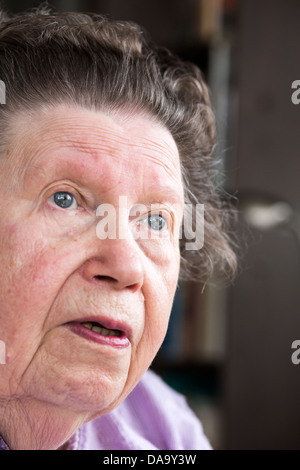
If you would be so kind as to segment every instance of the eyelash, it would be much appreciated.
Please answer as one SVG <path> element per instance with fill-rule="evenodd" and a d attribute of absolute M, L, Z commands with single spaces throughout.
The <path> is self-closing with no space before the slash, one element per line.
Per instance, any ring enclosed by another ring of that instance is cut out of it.
<path fill-rule="evenodd" d="M 50 202 L 50 205 L 56 209 L 60 209 L 65 212 L 79 210 L 85 210 L 92 213 L 93 209 L 89 208 L 89 204 L 87 200 L 77 191 L 72 188 L 68 187 L 65 189 L 61 189 L 57 191 L 49 193 L 51 194 L 47 198 L 47 202 Z M 61 207 L 57 204 L 56 204 L 54 199 L 57 194 L 67 194 L 71 196 L 73 200 L 72 203 L 76 202 L 76 207 L 72 208 L 65 208 Z"/>
<path fill-rule="evenodd" d="M 164 223 L 162 230 L 157 230 L 153 229 L 154 232 L 161 233 L 165 231 L 165 226 L 169 231 L 170 227 L 170 218 L 171 218 L 170 214 L 164 216 L 161 209 L 157 209 L 157 211 L 153 211 L 149 212 L 148 213 L 146 217 L 140 218 L 138 220 L 138 225 L 142 225 L 143 221 L 147 220 L 147 222 L 151 216 L 152 217 L 159 216 L 163 217 Z M 75 210 L 79 209 L 80 205 L 83 206 L 82 202 L 83 202 L 82 198 L 78 195 L 79 196 L 75 196 L 71 191 L 64 190 L 60 190 L 62 191 L 57 191 L 48 198 L 56 207 L 59 207 L 55 202 L 55 196 L 59 194 L 63 194 L 71 196 L 76 203 L 77 207 L 73 209 L 60 207 L 64 212 L 65 211 Z M 150 225 L 149 227 L 149 222 L 148 222 L 148 227 L 151 229 Z M 81 199 L 78 202 L 77 199 Z"/>
<path fill-rule="evenodd" d="M 149 218 L 152 217 L 159 216 L 163 217 L 164 221 L 164 225 L 162 229 L 163 230 L 155 230 L 153 227 L 152 229 L 154 232 L 161 233 L 165 231 L 167 229 L 169 229 L 169 222 L 168 217 L 163 216 L 161 213 L 161 211 L 155 213 L 152 211 L 153 212 L 149 212 L 146 217 L 140 218 L 137 223 L 140 226 L 145 223 L 146 219 L 148 223 L 148 228 L 151 229 L 151 228 L 149 225 Z"/>
<path fill-rule="evenodd" d="M 71 193 L 67 191 L 60 191 L 55 193 L 51 196 L 50 196 L 49 200 L 55 204 L 55 205 L 59 207 L 57 203 L 55 201 L 55 196 L 57 196 L 59 194 L 63 194 L 71 196 L 73 199 L 73 203 L 75 200 L 76 204 L 76 208 L 74 209 L 78 209 L 78 205 L 79 205 L 75 196 Z M 66 210 L 70 209 L 71 210 L 68 206 L 68 208 L 64 207 L 61 207 L 61 209 Z"/>

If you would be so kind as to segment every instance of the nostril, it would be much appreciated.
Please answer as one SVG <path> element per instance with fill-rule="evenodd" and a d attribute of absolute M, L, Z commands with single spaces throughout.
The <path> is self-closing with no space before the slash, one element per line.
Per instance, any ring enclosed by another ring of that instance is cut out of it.
<path fill-rule="evenodd" d="M 108 281 L 112 282 L 110 281 L 115 281 L 115 279 L 111 278 L 113 277 L 102 275 L 97 275 L 93 277 L 97 280 L 103 280 Z"/>
<path fill-rule="evenodd" d="M 112 277 L 103 275 L 97 275 L 93 277 L 95 278 L 94 279 L 98 281 L 106 281 L 112 283 L 116 283 L 120 282 L 118 281 Z M 131 283 L 133 284 L 128 284 L 126 287 L 130 290 L 134 291 L 138 289 L 139 287 L 139 283 Z"/>
<path fill-rule="evenodd" d="M 135 283 L 135 284 L 128 285 L 127 288 L 130 291 L 134 293 L 135 292 L 139 290 L 140 289 L 140 285 L 139 283 Z"/>

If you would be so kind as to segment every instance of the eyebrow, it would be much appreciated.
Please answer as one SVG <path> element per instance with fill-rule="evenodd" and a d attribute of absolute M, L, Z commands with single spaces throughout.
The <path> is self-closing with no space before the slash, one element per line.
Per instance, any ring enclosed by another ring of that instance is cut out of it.
<path fill-rule="evenodd" d="M 68 175 L 62 175 L 61 178 L 65 178 L 78 183 L 86 187 L 91 186 L 81 179 L 82 174 L 80 170 L 80 159 L 74 158 L 72 162 L 55 157 L 52 161 L 48 159 L 43 159 L 43 158 L 31 161 L 25 172 L 25 180 L 30 174 L 32 170 L 43 176 L 47 176 L 50 174 L 60 179 L 59 173 L 63 171 L 63 173 L 68 173 Z M 162 185 L 156 186 L 152 183 L 147 190 L 148 196 L 145 201 L 149 205 L 163 203 L 169 204 L 183 208 L 184 202 L 184 195 L 179 185 L 168 183 L 167 180 L 162 181 Z M 87 176 L 89 180 L 93 173 L 89 171 Z M 91 153 L 84 151 L 83 153 L 91 156 Z"/>
<path fill-rule="evenodd" d="M 151 188 L 151 192 L 155 193 L 155 197 L 161 199 L 162 202 L 169 202 L 183 206 L 184 201 L 183 200 L 183 196 L 182 192 L 175 189 L 176 188 L 170 185 L 167 185 L 163 187 L 153 187 Z M 157 200 L 149 200 L 149 204 L 154 204 L 158 202 Z"/>

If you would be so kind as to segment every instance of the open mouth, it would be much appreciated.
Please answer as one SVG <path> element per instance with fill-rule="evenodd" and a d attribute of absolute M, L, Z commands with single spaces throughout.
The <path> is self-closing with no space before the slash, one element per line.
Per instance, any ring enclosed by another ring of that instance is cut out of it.
<path fill-rule="evenodd" d="M 130 340 L 127 333 L 124 330 L 108 328 L 110 321 L 102 321 L 107 324 L 105 326 L 101 323 L 94 321 L 86 320 L 82 322 L 74 321 L 66 324 L 67 327 L 76 334 L 92 342 L 102 345 L 110 346 L 114 348 L 121 349 L 127 348 L 130 344 Z"/>
<path fill-rule="evenodd" d="M 108 336 L 121 337 L 122 335 L 122 331 L 115 329 L 109 329 L 105 327 L 97 322 L 84 322 L 80 324 L 84 326 L 84 327 L 97 333 L 104 336 Z"/>

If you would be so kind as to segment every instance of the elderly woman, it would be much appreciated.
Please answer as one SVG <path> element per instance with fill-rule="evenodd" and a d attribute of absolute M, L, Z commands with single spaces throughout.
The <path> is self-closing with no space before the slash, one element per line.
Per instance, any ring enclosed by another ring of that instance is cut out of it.
<path fill-rule="evenodd" d="M 235 258 L 224 228 L 227 213 L 213 187 L 211 154 L 214 143 L 214 124 L 207 91 L 199 70 L 151 43 L 140 28 L 134 24 L 109 20 L 94 14 L 56 13 L 43 4 L 40 8 L 11 18 L 2 12 L 0 28 L 0 78 L 6 86 L 6 101 L 1 105 L 0 212 L 0 339 L 6 348 L 5 364 L 0 365 L 0 447 L 6 449 L 208 449 L 210 445 L 203 434 L 201 425 L 182 397 L 173 391 L 148 369 L 165 337 L 178 279 L 207 279 L 213 264 L 227 274 L 235 268 Z M 201 250 L 185 250 L 185 239 L 181 229 L 185 203 L 205 205 L 205 244 Z M 116 215 L 116 236 L 105 236 L 104 219 L 107 211 Z"/>

